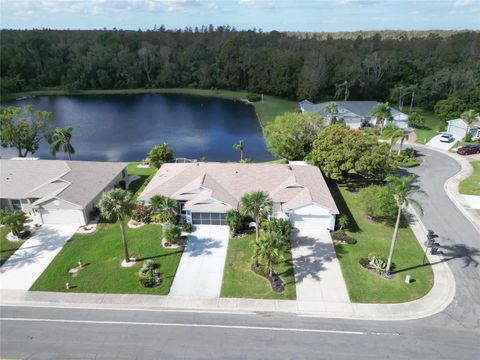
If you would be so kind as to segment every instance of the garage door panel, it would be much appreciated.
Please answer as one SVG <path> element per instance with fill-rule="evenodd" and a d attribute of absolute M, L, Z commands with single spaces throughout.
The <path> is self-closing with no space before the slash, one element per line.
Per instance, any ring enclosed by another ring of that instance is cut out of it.
<path fill-rule="evenodd" d="M 294 227 L 299 229 L 304 228 L 311 228 L 326 229 L 330 227 L 330 222 L 331 216 L 313 215 L 291 214 L 290 218 Z"/>
<path fill-rule="evenodd" d="M 448 132 L 457 137 L 463 138 L 464 137 L 466 133 L 465 129 L 455 126 L 451 125 L 448 128 Z"/>
<path fill-rule="evenodd" d="M 82 210 L 56 210 L 38 209 L 41 216 L 43 223 L 48 224 L 85 224 L 85 221 Z"/>

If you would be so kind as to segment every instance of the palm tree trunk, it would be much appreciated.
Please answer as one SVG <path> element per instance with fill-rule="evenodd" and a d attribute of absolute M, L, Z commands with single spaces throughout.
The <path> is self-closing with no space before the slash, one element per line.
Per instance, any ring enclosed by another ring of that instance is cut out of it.
<path fill-rule="evenodd" d="M 402 210 L 402 206 L 400 205 L 399 204 L 396 222 L 394 232 L 392 238 L 391 245 L 388 258 L 386 269 L 386 273 L 390 275 L 390 270 L 392 262 L 395 245 L 398 233 L 400 222 Z"/>
<path fill-rule="evenodd" d="M 259 235 L 259 221 L 257 217 L 255 220 L 256 226 L 256 230 L 255 228 L 256 234 L 256 240 L 258 243 Z M 254 265 L 255 269 L 258 268 L 259 264 L 259 261 L 257 257 L 254 260 Z"/>
<path fill-rule="evenodd" d="M 402 151 L 403 145 L 405 138 L 406 137 L 402 137 L 400 141 L 399 149 L 398 151 L 398 155 L 400 155 Z"/>
<path fill-rule="evenodd" d="M 414 99 L 415 93 L 415 91 L 412 92 L 410 107 L 409 112 L 410 114 L 412 111 Z"/>
<path fill-rule="evenodd" d="M 243 159 L 243 150 L 241 150 L 240 152 L 241 158 L 241 162 Z"/>
<path fill-rule="evenodd" d="M 124 246 L 124 250 L 125 262 L 130 262 L 130 259 L 128 249 L 127 241 L 125 231 L 124 219 L 119 219 L 122 237 L 123 244 Z"/>
<path fill-rule="evenodd" d="M 70 151 L 67 151 L 69 161 L 71 161 L 71 156 Z"/>

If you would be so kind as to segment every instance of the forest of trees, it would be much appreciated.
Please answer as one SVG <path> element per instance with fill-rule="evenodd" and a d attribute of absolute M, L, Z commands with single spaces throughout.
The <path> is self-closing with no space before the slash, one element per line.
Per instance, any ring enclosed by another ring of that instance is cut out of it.
<path fill-rule="evenodd" d="M 395 98 L 399 87 L 415 90 L 415 103 L 432 109 L 436 102 L 462 89 L 471 89 L 480 86 L 480 33 L 470 31 L 414 37 L 410 36 L 384 37 L 378 34 L 364 38 L 325 38 L 307 34 L 303 37 L 278 32 L 238 31 L 229 27 L 208 27 L 180 30 L 167 30 L 162 27 L 147 31 L 100 30 L 89 31 L 51 30 L 1 30 L 1 90 L 3 96 L 9 93 L 55 87 L 71 90 L 86 89 L 111 89 L 157 87 L 192 87 L 215 89 L 245 90 L 296 99 L 325 100 L 337 98 L 385 100 Z"/>

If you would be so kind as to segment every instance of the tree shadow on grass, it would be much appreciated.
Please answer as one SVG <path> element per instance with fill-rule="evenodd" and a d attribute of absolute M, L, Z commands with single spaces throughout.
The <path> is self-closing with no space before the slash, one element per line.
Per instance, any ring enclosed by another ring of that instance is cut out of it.
<path fill-rule="evenodd" d="M 140 261 L 151 260 L 155 259 L 169 256 L 181 253 L 184 251 L 180 249 L 179 250 L 172 252 L 163 254 L 148 256 L 141 258 L 140 258 L 135 261 L 139 262 Z"/>
<path fill-rule="evenodd" d="M 283 283 L 286 285 L 295 284 L 294 276 L 293 261 L 290 259 L 283 262 L 284 265 L 285 263 L 286 269 L 282 272 L 278 273 L 279 276 L 282 277 L 283 281 L 286 278 L 292 279 L 290 281 L 286 282 Z"/>
<path fill-rule="evenodd" d="M 480 249 L 466 245 L 462 244 L 457 244 L 450 246 L 442 246 L 440 247 L 443 257 L 441 260 L 433 263 L 420 264 L 406 268 L 396 270 L 392 273 L 399 273 L 407 271 L 428 266 L 432 266 L 441 263 L 456 259 L 463 259 L 463 268 L 471 266 L 478 267 L 480 262 Z"/>
<path fill-rule="evenodd" d="M 331 182 L 328 184 L 332 195 L 339 210 L 341 214 L 343 214 L 347 216 L 349 220 L 348 230 L 352 232 L 360 232 L 361 230 L 358 225 L 348 206 L 339 189 L 339 185 L 335 183 Z"/>

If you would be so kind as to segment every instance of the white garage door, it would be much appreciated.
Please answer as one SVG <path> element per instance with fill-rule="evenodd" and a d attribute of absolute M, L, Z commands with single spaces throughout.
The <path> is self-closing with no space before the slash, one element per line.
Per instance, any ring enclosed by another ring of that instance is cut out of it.
<path fill-rule="evenodd" d="M 39 209 L 39 212 L 43 221 L 43 223 L 48 224 L 85 224 L 83 213 L 81 210 L 53 210 Z"/>
<path fill-rule="evenodd" d="M 466 132 L 464 128 L 459 128 L 461 127 L 455 126 L 450 124 L 448 127 L 447 132 L 452 134 L 453 135 L 457 138 L 463 138 L 466 134 Z"/>
<path fill-rule="evenodd" d="M 306 228 L 326 229 L 330 228 L 330 222 L 331 218 L 330 216 L 314 215 L 303 215 L 292 213 L 290 217 L 294 227 L 299 229 Z"/>

